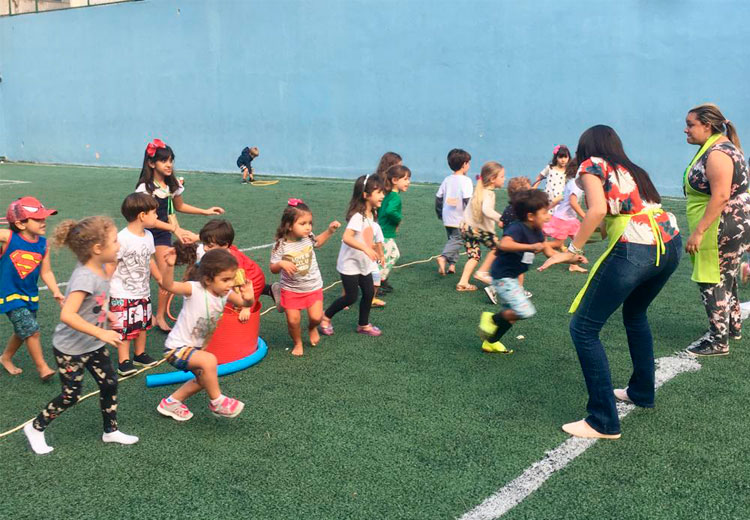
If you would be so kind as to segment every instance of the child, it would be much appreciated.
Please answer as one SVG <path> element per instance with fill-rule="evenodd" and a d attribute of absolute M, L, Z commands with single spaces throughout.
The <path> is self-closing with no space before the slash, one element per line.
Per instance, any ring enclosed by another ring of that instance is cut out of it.
<path fill-rule="evenodd" d="M 392 152 L 386 152 L 381 158 L 375 172 L 375 175 L 380 178 L 381 182 L 385 185 L 385 173 L 391 166 L 398 165 L 402 165 L 402 157 L 398 153 Z"/>
<path fill-rule="evenodd" d="M 244 184 L 254 182 L 254 173 L 251 162 L 259 155 L 259 149 L 256 147 L 245 147 L 242 151 L 236 162 L 237 166 L 240 168 L 242 175 L 242 179 L 241 183 Z"/>
<path fill-rule="evenodd" d="M 583 196 L 583 190 L 576 184 L 577 167 L 566 168 L 566 182 L 562 198 L 559 204 L 553 208 L 550 220 L 543 227 L 544 234 L 553 239 L 550 243 L 554 249 L 560 249 L 564 244 L 566 239 L 574 237 L 580 228 L 580 223 L 577 216 L 583 218 L 585 214 L 579 203 Z M 568 271 L 586 273 L 587 270 L 575 264 L 571 264 Z"/>
<path fill-rule="evenodd" d="M 384 240 L 384 257 L 382 266 L 380 268 L 381 290 L 384 294 L 394 290 L 388 281 L 389 274 L 401 255 L 395 240 L 402 219 L 402 206 L 400 194 L 408 190 L 411 180 L 411 172 L 408 167 L 400 165 L 393 165 L 384 174 L 384 185 L 386 193 L 378 215 L 378 222 L 382 229 Z"/>
<path fill-rule="evenodd" d="M 281 273 L 280 296 L 280 303 L 286 314 L 289 333 L 294 343 L 292 355 L 303 356 L 303 347 L 301 333 L 301 311 L 306 308 L 309 320 L 308 329 L 311 346 L 315 346 L 319 343 L 320 337 L 317 328 L 321 321 L 323 310 L 323 284 L 314 249 L 322 246 L 341 225 L 338 221 L 331 222 L 326 230 L 317 236 L 312 233 L 312 215 L 308 206 L 301 199 L 289 199 L 275 237 L 276 241 L 271 253 L 270 269 L 273 274 Z"/>
<path fill-rule="evenodd" d="M 491 250 L 496 247 L 495 225 L 499 224 L 501 215 L 495 211 L 495 189 L 503 186 L 505 168 L 497 162 L 488 162 L 483 165 L 476 188 L 469 204 L 464 211 L 463 219 L 460 226 L 461 234 L 469 258 L 466 263 L 460 279 L 456 287 L 456 291 L 474 291 L 478 288 L 469 282 L 472 272 L 478 264 L 481 257 L 480 243 L 484 245 Z"/>
<path fill-rule="evenodd" d="M 35 197 L 22 197 L 9 204 L 6 217 L 11 230 L 0 230 L 0 277 L 2 281 L 0 288 L 0 312 L 7 314 L 13 326 L 13 330 L 6 347 L 0 358 L 0 362 L 9 374 L 18 375 L 23 371 L 13 364 L 12 358 L 24 342 L 42 380 L 49 380 L 55 373 L 45 361 L 42 351 L 39 328 L 36 318 L 39 302 L 38 278 L 41 278 L 51 291 L 54 298 L 62 305 L 63 296 L 58 287 L 51 266 L 45 235 L 46 231 L 46 218 L 57 213 L 55 209 L 47 209 Z"/>
<path fill-rule="evenodd" d="M 121 206 L 121 213 L 129 224 L 118 233 L 119 248 L 116 264 L 108 266 L 107 273 L 111 274 L 109 307 L 112 324 L 111 328 L 121 334 L 121 343 L 118 349 L 118 375 L 123 376 L 131 375 L 137 372 L 135 365 L 147 367 L 153 366 L 158 362 L 145 353 L 147 331 L 152 327 L 152 308 L 150 296 L 150 273 L 159 282 L 161 275 L 153 258 L 155 248 L 152 233 L 145 228 L 154 226 L 157 219 L 156 211 L 158 204 L 154 198 L 144 193 L 134 193 L 127 196 Z M 135 340 L 134 359 L 130 361 L 130 340 Z"/>
<path fill-rule="evenodd" d="M 545 189 L 550 201 L 550 209 L 558 204 L 562 198 L 566 180 L 565 177 L 566 167 L 570 158 L 570 153 L 568 148 L 564 145 L 556 145 L 553 150 L 553 157 L 549 163 L 539 174 L 532 187 L 535 190 L 546 177 Z"/>
<path fill-rule="evenodd" d="M 110 218 L 101 216 L 86 218 L 78 222 L 71 220 L 64 221 L 55 229 L 54 242 L 57 246 L 66 245 L 72 250 L 79 262 L 69 280 L 60 319 L 53 336 L 54 353 L 62 386 L 62 392 L 49 403 L 32 422 L 27 423 L 23 429 L 33 451 L 39 455 L 51 452 L 53 448 L 46 443 L 44 432 L 51 422 L 80 399 L 85 368 L 90 372 L 99 387 L 100 393 L 99 401 L 104 424 L 103 443 L 133 444 L 138 442 L 138 437 L 125 434 L 118 429 L 117 416 L 117 376 L 110 360 L 107 344 L 118 348 L 121 343 L 121 333 L 107 329 L 107 305 L 109 282 L 105 270 L 105 264 L 116 261 L 119 247 L 117 230 Z"/>
<path fill-rule="evenodd" d="M 386 306 L 386 302 L 381 299 L 377 298 L 378 292 L 380 291 L 382 281 L 380 269 L 385 263 L 385 253 L 384 244 L 385 240 L 382 228 L 378 222 L 374 220 L 373 225 L 373 249 L 375 250 L 377 257 L 376 261 L 372 263 L 372 272 L 374 292 L 373 294 L 372 307 L 378 308 L 382 308 Z"/>
<path fill-rule="evenodd" d="M 441 254 L 437 259 L 438 266 L 438 272 L 442 275 L 455 273 L 455 265 L 458 260 L 460 249 L 462 245 L 462 239 L 459 227 L 465 210 L 473 193 L 473 183 L 466 175 L 470 167 L 471 155 L 462 149 L 452 149 L 449 153 L 447 159 L 453 174 L 446 177 L 441 184 L 436 194 L 435 208 L 438 218 L 442 220 L 447 234 L 448 239 Z"/>
<path fill-rule="evenodd" d="M 383 185 L 375 175 L 360 176 L 355 183 L 352 197 L 347 214 L 347 224 L 337 262 L 337 269 L 341 276 L 345 294 L 332 303 L 324 313 L 320 327 L 320 333 L 329 336 L 334 332 L 331 320 L 336 313 L 356 302 L 359 288 L 362 292 L 359 311 L 358 333 L 373 336 L 381 336 L 381 330 L 370 323 L 369 318 L 374 292 L 372 272 L 379 256 L 374 249 L 374 227 L 377 210 L 381 205 L 384 196 Z"/>
<path fill-rule="evenodd" d="M 163 273 L 163 286 L 167 291 L 184 296 L 184 302 L 175 326 L 165 341 L 164 354 L 167 361 L 179 370 L 192 371 L 196 378 L 184 384 L 168 397 L 161 400 L 156 410 L 161 414 L 179 421 L 187 421 L 194 415 L 184 403 L 186 399 L 205 389 L 209 397 L 209 408 L 215 416 L 232 418 L 240 414 L 244 407 L 243 402 L 225 396 L 221 393 L 217 373 L 217 361 L 214 355 L 201 349 L 209 342 L 227 301 L 237 306 L 250 307 L 255 303 L 252 281 L 247 281 L 238 294 L 232 291 L 238 266 L 237 260 L 225 249 L 210 249 L 201 259 L 197 274 L 200 281 L 174 282 L 175 249 L 169 249 L 165 256 L 166 269 Z"/>
<path fill-rule="evenodd" d="M 171 148 L 159 139 L 155 139 L 147 145 L 144 155 L 143 164 L 139 179 L 136 186 L 136 192 L 152 195 L 158 203 L 157 213 L 158 219 L 154 227 L 150 229 L 154 238 L 157 266 L 162 273 L 165 267 L 164 256 L 171 244 L 171 233 L 175 234 L 181 241 L 186 243 L 195 242 L 199 237 L 192 232 L 181 228 L 176 218 L 176 211 L 189 214 L 212 215 L 224 214 L 224 210 L 220 207 L 212 207 L 204 210 L 184 203 L 182 195 L 184 188 L 173 175 L 173 164 L 175 156 Z M 156 321 L 157 326 L 164 332 L 171 330 L 165 319 L 167 300 L 167 293 L 160 289 L 159 294 Z"/>
<path fill-rule="evenodd" d="M 491 353 L 513 353 L 499 341 L 517 320 L 531 318 L 536 312 L 534 306 L 526 296 L 518 280 L 519 275 L 526 272 L 536 253 L 543 252 L 548 258 L 556 252 L 545 239 L 542 228 L 549 219 L 549 201 L 546 193 L 533 189 L 519 193 L 514 204 L 514 210 L 519 219 L 504 230 L 504 235 L 498 246 L 497 257 L 492 266 L 491 272 L 495 291 L 503 306 L 502 310 L 494 314 L 490 312 L 482 313 L 479 328 L 483 339 L 482 350 Z"/>

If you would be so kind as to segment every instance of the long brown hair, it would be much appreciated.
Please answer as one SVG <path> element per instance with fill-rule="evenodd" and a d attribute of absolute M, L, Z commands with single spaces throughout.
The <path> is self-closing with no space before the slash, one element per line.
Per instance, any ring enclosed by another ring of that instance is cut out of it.
<path fill-rule="evenodd" d="M 365 196 L 369 197 L 374 192 L 379 190 L 384 191 L 383 185 L 380 179 L 375 175 L 362 175 L 355 182 L 352 195 L 346 216 L 347 222 L 355 213 L 360 213 L 364 215 L 366 205 Z M 377 219 L 377 209 L 373 207 L 373 218 Z"/>
<path fill-rule="evenodd" d="M 482 210 L 482 204 L 487 190 L 491 190 L 491 187 L 495 179 L 505 169 L 499 162 L 490 161 L 483 165 L 470 203 L 473 217 L 477 220 L 481 220 Z"/>
<path fill-rule="evenodd" d="M 688 113 L 693 113 L 702 124 L 710 125 L 712 134 L 718 133 L 723 134 L 739 149 L 742 150 L 739 137 L 735 127 L 732 122 L 725 118 L 717 105 L 712 103 L 707 103 L 691 108 Z"/>
<path fill-rule="evenodd" d="M 384 180 L 384 174 L 389 168 L 402 162 L 402 157 L 398 153 L 389 151 L 384 154 L 381 158 L 374 174 L 378 176 L 382 179 L 380 180 Z"/>
<path fill-rule="evenodd" d="M 407 167 L 400 164 L 396 164 L 387 169 L 380 177 L 386 193 L 392 192 L 395 181 L 406 177 L 411 177 L 411 170 Z"/>

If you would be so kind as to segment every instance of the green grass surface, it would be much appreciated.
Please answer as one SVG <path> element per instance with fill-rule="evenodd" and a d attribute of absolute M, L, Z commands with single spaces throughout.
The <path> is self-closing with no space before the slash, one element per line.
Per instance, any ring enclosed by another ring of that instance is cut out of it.
<path fill-rule="evenodd" d="M 273 311 L 262 318 L 261 331 L 270 351 L 259 365 L 221 380 L 223 392 L 246 401 L 246 410 L 236 420 L 220 420 L 209 414 L 203 394 L 188 401 L 196 417 L 184 424 L 159 416 L 154 408 L 170 388 L 145 388 L 144 375 L 120 383 L 118 420 L 123 431 L 141 436 L 137 446 L 103 445 L 96 397 L 74 406 L 48 428 L 47 440 L 56 450 L 44 458 L 32 454 L 21 432 L 0 439 L 0 474 L 5 482 L 0 517 L 18 519 L 44 516 L 82 518 L 452 518 L 467 512 L 566 438 L 559 425 L 585 416 L 586 389 L 568 332 L 567 306 L 585 279 L 560 268 L 544 274 L 530 272 L 525 286 L 533 292 L 539 315 L 514 327 L 506 343 L 517 351 L 509 357 L 482 354 L 475 332 L 480 312 L 491 309 L 483 293 L 456 293 L 456 277 L 439 277 L 433 261 L 394 271 L 387 309 L 372 311 L 372 321 L 385 331 L 381 338 L 355 335 L 356 309 L 335 316 L 336 334 L 297 360 L 286 349 L 291 346 L 283 315 Z M 745 410 L 750 391 L 747 339 L 733 344 L 730 357 L 704 361 L 700 372 L 681 375 L 658 390 L 656 410 L 637 410 L 624 420 L 622 440 L 598 443 L 509 513 L 506 518 L 750 518 L 749 414 Z M 241 248 L 271 242 L 287 197 L 301 197 L 313 208 L 316 231 L 344 215 L 352 183 L 285 178 L 277 185 L 259 188 L 239 185 L 239 176 L 186 174 L 186 202 L 199 206 L 223 205 L 237 232 L 236 244 Z M 123 227 L 119 203 L 134 187 L 138 172 L 103 168 L 55 167 L 0 164 L 0 179 L 27 180 L 30 184 L 0 185 L 0 206 L 21 195 L 32 194 L 61 213 L 50 219 L 50 229 L 64 218 L 108 213 Z M 705 314 L 686 258 L 649 313 L 659 358 L 681 349 L 706 329 Z M 432 209 L 435 186 L 414 185 L 403 197 L 405 219 L 399 240 L 403 263 L 429 258 L 440 251 L 446 236 Z M 59 390 L 58 382 L 41 383 L 24 348 L 15 361 L 25 372 L 17 378 L 0 372 L 0 433 L 14 427 L 35 415 Z M 623 329 L 617 313 L 603 331 L 615 383 L 625 385 L 631 368 Z M 39 316 L 46 355 L 52 365 L 51 336 L 58 312 L 48 291 L 43 291 Z M 339 239 L 335 237 L 317 253 L 325 284 L 338 280 L 335 265 Z M 51 263 L 59 281 L 67 280 L 75 264 L 69 251 L 54 252 Z M 165 335 L 151 332 L 147 352 L 159 357 Z M 248 252 L 268 273 L 269 248 Z M 207 217 L 180 216 L 183 226 L 197 231 Z M 665 205 L 679 216 L 684 228 L 684 202 L 670 201 Z M 12 332 L 8 320 L 1 318 L 0 337 Z M 586 248 L 592 260 L 603 249 L 601 243 Z M 339 285 L 326 294 L 326 305 L 340 294 Z M 97 389 L 87 375 L 84 392 Z"/>

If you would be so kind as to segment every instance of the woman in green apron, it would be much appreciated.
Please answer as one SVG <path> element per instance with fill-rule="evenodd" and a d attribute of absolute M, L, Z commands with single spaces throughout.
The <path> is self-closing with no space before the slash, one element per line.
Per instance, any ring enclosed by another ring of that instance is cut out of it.
<path fill-rule="evenodd" d="M 686 349 L 689 353 L 702 356 L 719 356 L 729 354 L 729 339 L 741 339 L 741 315 L 737 281 L 742 255 L 750 246 L 750 195 L 748 191 L 748 170 L 735 128 L 714 104 L 704 104 L 690 110 L 687 115 L 685 131 L 688 143 L 701 147 L 686 169 L 684 176 L 684 188 L 687 198 L 687 218 L 691 234 L 685 247 L 693 262 L 692 280 L 698 283 L 709 320 L 709 331 Z"/>
<path fill-rule="evenodd" d="M 585 192 L 588 210 L 567 252 L 560 253 L 547 260 L 540 270 L 561 262 L 569 262 L 577 255 L 581 255 L 589 237 L 605 222 L 609 245 L 602 257 L 594 264 L 586 284 L 574 301 L 570 311 L 575 313 L 570 325 L 570 330 L 584 376 L 589 396 L 586 419 L 563 425 L 563 431 L 578 437 L 615 439 L 621 437 L 615 399 L 631 402 L 643 407 L 654 407 L 655 377 L 652 336 L 647 317 L 648 307 L 660 292 L 679 263 L 682 247 L 681 240 L 674 216 L 661 210 L 661 198 L 646 172 L 629 159 L 616 132 L 608 126 L 598 125 L 585 131 L 580 138 L 576 154 L 579 165 L 579 182 Z M 612 314 L 621 307 L 633 368 L 627 388 L 614 390 L 607 358 L 599 333 Z"/>

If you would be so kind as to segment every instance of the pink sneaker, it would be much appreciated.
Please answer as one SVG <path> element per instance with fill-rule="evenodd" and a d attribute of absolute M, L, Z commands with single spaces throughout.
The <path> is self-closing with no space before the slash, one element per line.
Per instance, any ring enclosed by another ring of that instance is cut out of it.
<path fill-rule="evenodd" d="M 322 324 L 318 326 L 318 329 L 320 333 L 326 336 L 331 336 L 334 334 L 334 330 L 331 322 L 329 322 L 328 326 L 323 326 Z"/>
<path fill-rule="evenodd" d="M 192 418 L 194 414 L 190 411 L 186 405 L 178 401 L 174 401 L 173 403 L 168 403 L 166 399 L 162 399 L 156 410 L 164 416 L 170 417 L 177 421 L 186 421 Z"/>
<path fill-rule="evenodd" d="M 209 408 L 214 415 L 218 417 L 222 417 L 233 418 L 240 414 L 244 408 L 244 403 L 233 398 L 225 397 L 223 401 L 217 406 L 215 406 L 209 402 Z"/>
<path fill-rule="evenodd" d="M 383 333 L 379 328 L 371 324 L 364 326 L 357 326 L 357 333 L 375 337 L 379 336 Z"/>

